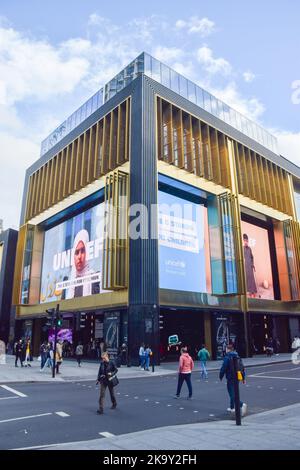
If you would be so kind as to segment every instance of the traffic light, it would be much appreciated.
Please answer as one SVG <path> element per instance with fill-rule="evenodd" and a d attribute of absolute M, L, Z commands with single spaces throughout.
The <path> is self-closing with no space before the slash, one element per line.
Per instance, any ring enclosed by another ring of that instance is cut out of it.
<path fill-rule="evenodd" d="M 63 319 L 60 313 L 58 311 L 56 319 L 56 323 L 57 327 L 61 327 L 62 325 Z"/>
<path fill-rule="evenodd" d="M 48 328 L 53 328 L 54 326 L 55 313 L 55 309 L 47 309 L 46 312 L 47 313 L 46 322 L 45 326 Z"/>
<path fill-rule="evenodd" d="M 163 315 L 159 315 L 159 328 L 161 331 L 164 327 L 164 324 L 163 317 L 164 319 Z"/>

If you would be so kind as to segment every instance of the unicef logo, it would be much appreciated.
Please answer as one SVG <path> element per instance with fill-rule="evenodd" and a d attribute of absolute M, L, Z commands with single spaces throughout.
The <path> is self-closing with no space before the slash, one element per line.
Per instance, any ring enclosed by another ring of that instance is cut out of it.
<path fill-rule="evenodd" d="M 295 351 L 294 351 L 291 357 L 292 363 L 295 365 L 299 365 L 300 363 L 300 347 Z"/>

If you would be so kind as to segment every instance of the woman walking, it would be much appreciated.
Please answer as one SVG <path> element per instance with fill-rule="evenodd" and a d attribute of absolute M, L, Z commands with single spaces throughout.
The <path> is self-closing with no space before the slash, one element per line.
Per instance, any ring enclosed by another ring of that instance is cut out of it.
<path fill-rule="evenodd" d="M 187 351 L 187 347 L 183 347 L 182 349 L 181 347 L 181 355 L 179 361 L 179 370 L 177 390 L 176 394 L 174 398 L 178 399 L 180 396 L 181 389 L 184 381 L 186 381 L 189 393 L 188 398 L 188 399 L 192 399 L 192 392 L 191 373 L 194 367 L 194 363 L 193 360 Z"/>
<path fill-rule="evenodd" d="M 110 396 L 112 404 L 111 409 L 116 409 L 117 404 L 114 392 L 114 386 L 118 385 L 118 380 L 116 376 L 118 370 L 115 365 L 113 361 L 109 359 L 109 355 L 108 352 L 104 352 L 101 357 L 101 361 L 100 365 L 96 384 L 100 384 L 99 410 L 97 410 L 97 414 L 103 414 L 104 404 L 106 389 L 109 389 Z"/>

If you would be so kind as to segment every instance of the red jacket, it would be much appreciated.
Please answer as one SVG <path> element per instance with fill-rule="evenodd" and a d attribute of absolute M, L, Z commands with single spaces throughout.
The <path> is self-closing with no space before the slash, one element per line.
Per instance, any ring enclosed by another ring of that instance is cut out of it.
<path fill-rule="evenodd" d="M 194 367 L 194 363 L 193 360 L 188 353 L 185 353 L 181 354 L 179 362 L 179 372 L 182 373 L 191 373 Z"/>

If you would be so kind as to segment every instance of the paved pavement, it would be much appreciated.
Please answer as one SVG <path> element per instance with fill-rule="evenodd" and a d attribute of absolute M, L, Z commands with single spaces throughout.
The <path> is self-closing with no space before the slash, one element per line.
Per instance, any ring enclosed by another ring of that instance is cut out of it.
<path fill-rule="evenodd" d="M 109 396 L 106 397 L 104 415 L 100 416 L 96 414 L 99 388 L 95 387 L 95 380 L 69 380 L 50 383 L 11 383 L 0 386 L 0 449 L 25 448 L 39 448 L 53 444 L 89 441 L 89 445 L 96 439 L 107 439 L 103 436 L 115 435 L 117 444 L 124 438 L 129 449 L 136 449 L 136 433 L 146 432 L 147 449 L 155 448 L 155 442 L 148 444 L 157 433 L 157 427 L 162 434 L 171 427 L 181 433 L 181 425 L 192 426 L 204 423 L 209 427 L 213 424 L 214 439 L 221 445 L 223 433 L 232 425 L 231 416 L 226 410 L 228 406 L 228 399 L 225 382 L 219 382 L 218 371 L 210 371 L 208 380 L 200 380 L 198 373 L 193 373 L 193 401 L 186 400 L 187 390 L 184 384 L 180 400 L 173 400 L 178 378 L 175 373 L 163 375 L 148 374 L 137 371 L 138 378 L 132 379 L 123 378 L 116 390 L 118 405 L 117 410 L 111 410 Z M 248 403 L 249 418 L 242 421 L 244 426 L 252 416 L 274 409 L 299 404 L 300 394 L 300 367 L 290 363 L 265 365 L 248 368 L 246 385 L 240 387 L 242 400 Z M 162 449 L 171 444 L 165 436 L 158 434 Z M 299 414 L 297 409 L 293 415 L 299 420 Z M 294 429 L 290 434 L 293 443 Z M 110 446 L 111 441 L 101 443 Z M 269 424 L 268 420 L 263 420 L 263 424 Z M 177 442 L 174 448 L 181 448 Z M 206 432 L 202 435 L 205 443 Z M 199 440 L 199 430 L 195 428 Z"/>
<path fill-rule="evenodd" d="M 235 420 L 192 424 L 177 426 L 170 426 L 133 433 L 92 440 L 52 446 L 46 449 L 51 450 L 109 450 L 113 451 L 128 450 L 300 450 L 299 434 L 300 430 L 300 404 L 293 405 L 257 414 L 244 418 L 241 426 L 236 426 Z"/>
<path fill-rule="evenodd" d="M 6 355 L 6 364 L 0 364 L 0 383 L 35 382 L 60 382 L 76 380 L 95 380 L 99 365 L 95 362 L 87 362 L 83 361 L 82 367 L 78 367 L 76 360 L 64 360 L 60 369 L 61 373 L 53 380 L 50 368 L 48 368 L 44 371 L 40 373 L 40 364 L 36 359 L 31 363 L 31 367 L 15 368 L 14 363 L 14 356 Z M 163 363 L 160 367 L 155 367 L 155 371 L 153 374 L 151 368 L 149 372 L 141 370 L 136 367 L 120 367 L 118 374 L 119 379 L 128 378 L 159 376 L 173 374 L 177 374 L 178 364 L 175 362 L 171 363 Z M 246 367 L 251 367 L 269 364 L 275 364 L 291 361 L 291 354 L 281 354 L 270 357 L 262 356 L 256 356 L 252 358 L 243 359 Z M 221 365 L 221 361 L 208 361 L 208 370 L 218 370 Z M 196 361 L 196 368 L 199 369 L 199 365 Z"/>

